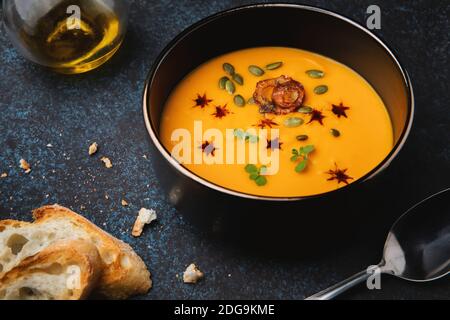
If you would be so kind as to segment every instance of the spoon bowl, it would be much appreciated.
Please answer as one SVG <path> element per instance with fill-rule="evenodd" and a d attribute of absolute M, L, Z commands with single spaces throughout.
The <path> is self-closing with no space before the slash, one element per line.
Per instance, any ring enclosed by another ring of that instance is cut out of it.
<path fill-rule="evenodd" d="M 444 276 L 450 272 L 450 189 L 446 189 L 420 202 L 411 208 L 406 212 L 395 222 L 388 235 L 384 250 L 382 266 L 382 271 L 410 281 L 430 281 Z"/>
<path fill-rule="evenodd" d="M 450 187 L 427 198 L 410 208 L 395 222 L 388 234 L 383 253 L 383 258 L 380 264 L 376 266 L 371 266 L 365 270 L 343 281 L 306 299 L 308 300 L 327 300 L 332 298 L 361 282 L 365 281 L 376 273 L 390 274 L 409 281 L 422 282 L 430 281 L 446 276 L 450 271 Z"/>

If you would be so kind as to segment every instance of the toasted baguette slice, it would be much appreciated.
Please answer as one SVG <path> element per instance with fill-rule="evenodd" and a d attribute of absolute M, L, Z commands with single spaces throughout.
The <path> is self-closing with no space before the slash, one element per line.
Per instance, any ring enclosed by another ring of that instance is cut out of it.
<path fill-rule="evenodd" d="M 68 240 L 58 242 L 35 255 L 27 258 L 18 265 L 4 275 L 0 280 L 0 299 L 13 300 L 77 300 L 86 298 L 97 284 L 97 282 L 103 270 L 103 263 L 96 247 L 92 242 L 84 240 Z"/>
<path fill-rule="evenodd" d="M 7 272 L 19 264 L 23 259 L 35 255 L 43 249 L 50 246 L 60 240 L 83 239 L 92 241 L 97 248 L 103 261 L 105 268 L 100 280 L 96 293 L 111 299 L 123 299 L 136 294 L 145 294 L 151 287 L 150 273 L 143 262 L 130 246 L 108 234 L 81 216 L 68 209 L 58 205 L 49 205 L 33 211 L 34 223 L 19 222 L 10 220 L 0 221 L 0 274 Z"/>

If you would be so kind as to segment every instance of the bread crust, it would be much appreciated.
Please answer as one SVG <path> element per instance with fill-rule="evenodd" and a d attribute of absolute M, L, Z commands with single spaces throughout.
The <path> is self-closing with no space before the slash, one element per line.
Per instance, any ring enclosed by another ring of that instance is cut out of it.
<path fill-rule="evenodd" d="M 49 268 L 53 265 L 58 264 L 64 268 L 75 265 L 80 269 L 79 287 L 71 288 L 72 295 L 52 297 L 58 300 L 78 300 L 87 298 L 97 284 L 103 270 L 103 262 L 94 244 L 89 241 L 78 239 L 76 240 L 65 240 L 56 242 L 51 246 L 43 249 L 40 253 L 22 260 L 20 264 L 9 271 L 0 279 L 0 292 L 6 289 L 20 279 L 34 275 L 40 276 L 40 274 L 47 273 Z M 34 288 L 38 290 L 44 290 L 44 288 Z M 59 272 L 64 272 L 67 270 L 63 270 Z"/>
<path fill-rule="evenodd" d="M 87 232 L 91 238 L 102 258 L 104 265 L 104 269 L 95 293 L 107 298 L 114 299 L 124 299 L 132 295 L 147 293 L 152 285 L 150 273 L 142 260 L 133 250 L 129 245 L 107 233 L 83 217 L 69 209 L 56 204 L 44 206 L 33 211 L 33 216 L 36 224 L 44 223 L 51 219 L 66 218 L 70 219 L 73 223 Z"/>

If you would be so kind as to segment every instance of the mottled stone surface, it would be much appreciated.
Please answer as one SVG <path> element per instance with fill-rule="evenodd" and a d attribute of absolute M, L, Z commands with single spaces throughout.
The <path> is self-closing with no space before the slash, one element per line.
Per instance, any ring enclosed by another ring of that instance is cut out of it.
<path fill-rule="evenodd" d="M 158 1 L 134 0 L 132 6 L 129 30 L 124 45 L 108 64 L 90 73 L 76 76 L 59 75 L 28 62 L 18 54 L 9 41 L 3 28 L 0 32 L 0 172 L 8 172 L 8 177 L 0 179 L 0 218 L 30 219 L 30 210 L 45 204 L 58 203 L 78 211 L 109 232 L 131 244 L 147 263 L 153 275 L 154 287 L 147 296 L 138 298 L 155 299 L 220 299 L 224 298 L 249 299 L 300 299 L 332 284 L 378 260 L 387 228 L 403 211 L 425 196 L 449 186 L 450 173 L 449 44 L 450 1 L 376 1 L 382 10 L 382 29 L 376 32 L 395 50 L 412 77 L 415 88 L 417 107 L 415 122 L 409 139 L 400 156 L 388 170 L 385 183 L 395 195 L 386 206 L 392 213 L 392 219 L 377 230 L 378 237 L 362 237 L 358 243 L 333 252 L 320 252 L 316 258 L 303 259 L 292 243 L 293 259 L 276 259 L 269 253 L 256 256 L 220 242 L 209 239 L 186 221 L 181 214 L 171 207 L 161 193 L 148 156 L 148 142 L 141 109 L 141 95 L 146 75 L 156 56 L 171 39 L 186 27 L 202 18 L 221 10 L 243 4 L 249 1 Z M 359 287 L 341 297 L 368 299 L 450 298 L 450 287 L 447 279 L 430 284 L 413 284 L 384 276 L 381 290 L 376 292 Z M 364 23 L 366 7 L 374 1 L 322 1 L 302 1 L 336 11 Z M 141 238 L 134 239 L 129 232 L 140 207 L 155 208 L 158 212 L 158 223 L 146 228 Z M 207 276 L 197 285 L 182 284 L 181 274 L 190 262 L 195 262 Z M 20 158 L 25 158 L 32 166 L 31 174 L 24 174 L 19 167 Z M 88 157 L 88 147 L 94 140 L 100 145 L 96 156 Z M 106 169 L 100 161 L 101 156 L 110 157 L 114 168 Z M 120 201 L 124 198 L 131 204 L 122 208 Z"/>

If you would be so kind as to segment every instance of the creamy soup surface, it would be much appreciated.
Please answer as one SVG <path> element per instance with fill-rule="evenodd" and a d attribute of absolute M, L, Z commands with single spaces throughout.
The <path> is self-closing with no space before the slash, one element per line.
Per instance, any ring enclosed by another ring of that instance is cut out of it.
<path fill-rule="evenodd" d="M 307 51 L 281 47 L 259 47 L 232 52 L 215 58 L 201 65 L 184 78 L 174 89 L 166 103 L 161 122 L 160 137 L 163 144 L 187 169 L 208 181 L 229 189 L 249 194 L 276 197 L 293 197 L 314 195 L 334 190 L 356 181 L 375 167 L 386 157 L 393 147 L 393 131 L 389 115 L 381 98 L 365 79 L 348 67 L 329 58 Z M 259 157 L 254 164 L 249 154 L 253 144 L 265 149 L 269 156 L 277 156 L 279 166 L 275 174 L 266 169 L 270 164 L 261 162 Z M 191 162 L 196 154 L 204 159 L 203 163 L 186 163 L 187 151 L 172 152 L 176 146 L 180 146 L 182 138 L 173 134 L 183 128 L 190 132 Z M 216 136 L 194 136 L 194 121 L 201 121 L 202 133 L 212 128 L 217 129 L 223 134 L 223 141 Z M 226 161 L 226 156 L 231 151 L 237 154 L 238 144 L 245 145 L 247 152 L 244 161 Z M 263 95 L 252 101 L 258 82 L 266 80 L 269 85 L 259 92 Z M 227 129 L 235 143 L 232 150 L 226 143 Z M 282 95 L 282 100 L 276 100 L 274 93 L 277 89 Z M 238 76 L 232 77 L 233 71 L 223 63 L 231 65 Z M 219 159 L 223 157 L 223 163 L 208 164 Z M 227 77 L 231 83 L 226 83 L 225 79 L 220 83 L 222 77 Z M 274 134 L 270 129 L 278 129 L 278 136 Z M 251 130 L 245 134 L 247 129 L 256 130 L 256 138 Z M 262 127 L 267 130 L 266 136 L 261 132 Z M 295 111 L 290 111 L 289 106 L 295 106 Z M 280 101 L 286 103 L 275 108 Z M 261 69 L 249 68 L 255 65 Z"/>

